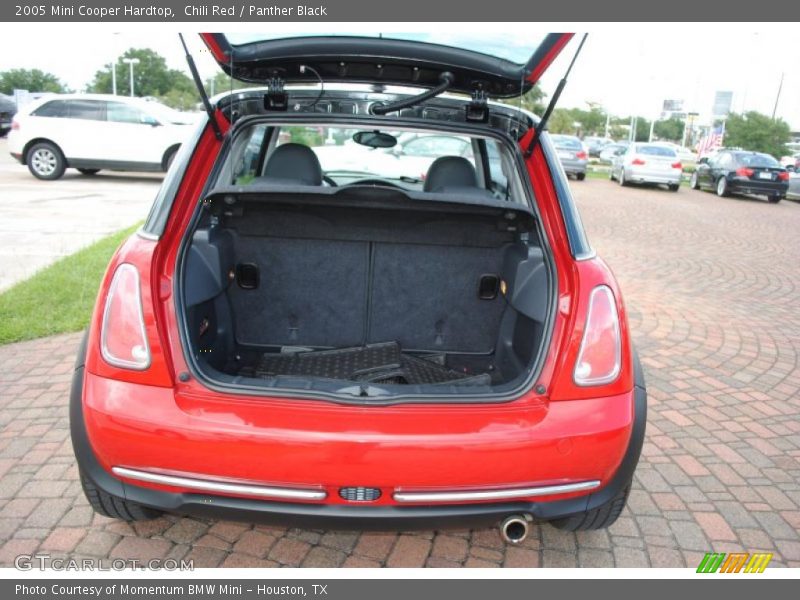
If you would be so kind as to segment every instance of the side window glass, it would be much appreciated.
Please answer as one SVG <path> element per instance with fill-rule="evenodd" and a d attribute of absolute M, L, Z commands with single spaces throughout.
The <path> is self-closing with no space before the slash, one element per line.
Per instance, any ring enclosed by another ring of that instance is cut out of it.
<path fill-rule="evenodd" d="M 91 100 L 72 100 L 68 102 L 68 117 L 74 119 L 102 121 L 105 120 L 105 109 L 104 102 Z"/>
<path fill-rule="evenodd" d="M 503 155 L 500 150 L 496 141 L 487 141 L 486 145 L 489 168 L 489 175 L 492 182 L 505 191 L 508 184 L 508 178 L 506 174 L 506 169 L 503 160 Z"/>
<path fill-rule="evenodd" d="M 267 124 L 261 124 L 251 128 L 244 142 L 244 146 L 239 153 L 239 158 L 234 165 L 233 172 L 233 182 L 238 185 L 250 183 L 253 179 L 259 175 L 263 165 L 260 164 L 263 156 L 263 147 L 266 140 Z"/>
<path fill-rule="evenodd" d="M 138 124 L 142 122 L 143 113 L 139 109 L 122 103 L 114 102 L 110 102 L 108 105 L 108 120 L 113 122 L 122 123 Z"/>
<path fill-rule="evenodd" d="M 32 113 L 34 116 L 45 117 L 67 117 L 67 107 L 65 102 L 61 100 L 56 100 L 45 103 Z"/>

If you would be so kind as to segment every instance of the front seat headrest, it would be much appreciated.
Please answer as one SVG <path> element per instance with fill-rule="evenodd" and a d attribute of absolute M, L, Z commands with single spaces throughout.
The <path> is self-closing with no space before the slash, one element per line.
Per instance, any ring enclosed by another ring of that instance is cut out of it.
<path fill-rule="evenodd" d="M 440 192 L 454 188 L 470 188 L 477 187 L 477 178 L 474 166 L 466 158 L 454 156 L 445 156 L 436 159 L 429 167 L 423 189 L 426 192 Z"/>
<path fill-rule="evenodd" d="M 304 145 L 293 143 L 288 143 L 277 147 L 269 158 L 265 167 L 263 176 L 256 179 L 262 182 L 294 185 L 321 186 L 323 178 L 323 172 L 318 158 L 312 149 Z"/>

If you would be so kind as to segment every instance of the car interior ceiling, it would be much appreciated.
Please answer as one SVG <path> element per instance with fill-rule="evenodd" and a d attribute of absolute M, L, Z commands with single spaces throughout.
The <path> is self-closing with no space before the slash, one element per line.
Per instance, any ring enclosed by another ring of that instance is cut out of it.
<path fill-rule="evenodd" d="M 465 203 L 433 207 L 405 203 L 400 211 L 396 202 L 314 201 L 324 177 L 318 158 L 309 147 L 288 142 L 275 148 L 254 183 L 262 193 L 209 203 L 194 232 L 185 262 L 184 295 L 188 333 L 197 363 L 206 374 L 217 381 L 272 387 L 338 391 L 345 381 L 422 393 L 455 393 L 467 386 L 476 392 L 516 386 L 532 366 L 542 336 L 548 301 L 547 268 L 534 226 L 513 211 L 481 205 L 474 197 L 493 199 L 490 191 L 480 187 L 474 166 L 462 156 L 442 156 L 433 161 L 425 178 L 423 192 L 465 198 Z M 307 193 L 270 192 L 270 186 L 289 186 Z"/>

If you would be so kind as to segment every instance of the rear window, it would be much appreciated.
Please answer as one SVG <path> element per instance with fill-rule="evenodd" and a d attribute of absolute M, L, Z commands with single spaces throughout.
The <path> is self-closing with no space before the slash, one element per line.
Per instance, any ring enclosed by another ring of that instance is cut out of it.
<path fill-rule="evenodd" d="M 582 150 L 582 144 L 579 139 L 573 137 L 561 136 L 551 136 L 554 145 L 558 148 L 578 150 Z"/>
<path fill-rule="evenodd" d="M 743 166 L 747 167 L 766 168 L 775 168 L 780 167 L 779 162 L 773 157 L 766 154 L 749 153 L 745 154 L 739 154 L 735 155 L 736 161 Z"/>
<path fill-rule="evenodd" d="M 672 149 L 664 146 L 646 145 L 636 146 L 635 153 L 646 155 L 668 157 L 672 158 L 677 156 L 676 152 Z"/>

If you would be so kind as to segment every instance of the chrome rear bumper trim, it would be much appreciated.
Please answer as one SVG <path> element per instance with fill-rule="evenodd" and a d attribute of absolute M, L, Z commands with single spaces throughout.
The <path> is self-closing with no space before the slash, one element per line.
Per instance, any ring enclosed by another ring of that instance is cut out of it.
<path fill-rule="evenodd" d="M 592 490 L 600 486 L 600 481 L 595 480 L 575 483 L 536 487 L 506 489 L 428 492 L 396 492 L 393 496 L 396 501 L 402 503 L 436 503 L 495 500 L 505 500 L 568 493 L 572 492 Z"/>
<path fill-rule="evenodd" d="M 213 493 L 243 495 L 264 498 L 271 498 L 285 500 L 324 500 L 327 494 L 324 490 L 317 490 L 285 488 L 206 480 L 192 477 L 169 475 L 138 470 L 121 467 L 113 467 L 111 472 L 121 477 L 141 481 Z"/>

